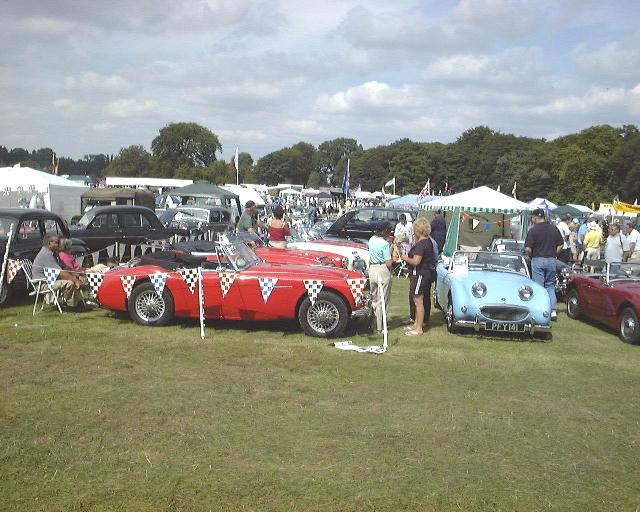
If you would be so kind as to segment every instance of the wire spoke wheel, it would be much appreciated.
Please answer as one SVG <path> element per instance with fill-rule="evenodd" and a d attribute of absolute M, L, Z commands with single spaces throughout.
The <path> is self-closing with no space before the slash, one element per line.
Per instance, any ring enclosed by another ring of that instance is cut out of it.
<path fill-rule="evenodd" d="M 619 323 L 619 335 L 622 340 L 627 343 L 636 344 L 640 343 L 640 326 L 637 315 L 633 309 L 628 307 L 621 312 Z"/>
<path fill-rule="evenodd" d="M 154 291 L 148 291 L 148 290 L 136 296 L 135 305 L 136 312 L 144 321 L 153 323 L 157 321 L 161 318 L 165 311 L 166 306 L 164 300 Z"/>
<path fill-rule="evenodd" d="M 340 313 L 335 304 L 325 300 L 316 300 L 315 304 L 309 308 L 307 315 L 307 319 L 310 326 L 319 333 L 326 333 L 331 331 L 336 328 L 340 319 Z"/>

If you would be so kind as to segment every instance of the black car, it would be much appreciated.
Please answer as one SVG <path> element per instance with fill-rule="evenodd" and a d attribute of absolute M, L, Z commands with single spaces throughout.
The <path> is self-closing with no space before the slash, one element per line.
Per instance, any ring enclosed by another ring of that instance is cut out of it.
<path fill-rule="evenodd" d="M 227 208 L 220 206 L 209 206 L 181 205 L 176 208 L 171 208 L 159 213 L 158 217 L 161 223 L 166 227 L 188 230 L 192 238 L 201 238 L 206 232 L 221 233 L 233 229 L 234 225 L 232 212 Z"/>
<path fill-rule="evenodd" d="M 400 215 L 404 213 L 410 223 L 416 218 L 416 213 L 411 210 L 391 208 L 375 207 L 367 207 L 349 211 L 337 219 L 327 230 L 324 234 L 322 238 L 355 238 L 366 241 L 374 234 L 376 224 L 381 221 L 388 221 L 393 229 L 397 223 Z"/>
<path fill-rule="evenodd" d="M 85 213 L 75 226 L 71 227 L 71 233 L 84 241 L 92 253 L 100 251 L 116 243 L 130 245 L 138 245 L 158 241 L 170 240 L 174 235 L 188 237 L 188 230 L 164 227 L 153 210 L 140 206 L 116 205 L 118 206 L 106 206 L 93 208 Z"/>
<path fill-rule="evenodd" d="M 8 237 L 10 230 L 12 234 L 10 243 L 8 258 L 18 260 L 28 259 L 33 261 L 43 245 L 43 238 L 46 233 L 54 233 L 63 238 L 71 238 L 71 234 L 62 218 L 57 214 L 41 209 L 4 208 L 0 210 L 0 257 L 4 256 L 9 241 Z M 5 272 L 5 282 L 0 293 L 0 305 L 4 304 L 10 295 L 18 289 L 26 289 L 25 275 L 19 271 L 9 286 L 7 286 Z M 89 250 L 82 240 L 72 238 L 72 252 L 74 256 L 86 254 Z"/>

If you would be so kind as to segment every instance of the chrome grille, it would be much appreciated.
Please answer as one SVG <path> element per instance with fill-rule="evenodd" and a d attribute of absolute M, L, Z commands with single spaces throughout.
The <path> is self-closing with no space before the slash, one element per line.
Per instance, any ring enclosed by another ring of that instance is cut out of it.
<path fill-rule="evenodd" d="M 507 321 L 512 322 L 525 320 L 529 313 L 529 309 L 525 307 L 517 306 L 487 305 L 480 307 L 481 314 L 490 320 L 499 321 Z"/>

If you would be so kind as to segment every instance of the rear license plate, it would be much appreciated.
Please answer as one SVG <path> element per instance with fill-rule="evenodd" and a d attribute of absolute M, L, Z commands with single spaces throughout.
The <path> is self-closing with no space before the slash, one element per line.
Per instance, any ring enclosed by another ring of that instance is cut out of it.
<path fill-rule="evenodd" d="M 491 322 L 488 326 L 489 329 L 493 331 L 512 332 L 525 332 L 525 325 L 521 324 L 511 323 L 507 323 Z"/>

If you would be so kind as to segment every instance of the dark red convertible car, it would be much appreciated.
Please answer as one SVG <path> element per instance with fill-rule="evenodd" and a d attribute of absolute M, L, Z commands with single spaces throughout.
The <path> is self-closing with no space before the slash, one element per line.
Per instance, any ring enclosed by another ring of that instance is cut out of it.
<path fill-rule="evenodd" d="M 139 324 L 154 326 L 163 325 L 177 318 L 199 318 L 200 313 L 198 275 L 202 274 L 203 315 L 207 319 L 242 320 L 247 321 L 296 319 L 306 334 L 318 337 L 340 336 L 345 330 L 351 318 L 370 315 L 370 301 L 364 292 L 366 278 L 362 274 L 345 269 L 326 266 L 297 265 L 265 263 L 244 243 L 227 244 L 216 243 L 217 257 L 200 258 L 183 253 L 167 251 L 143 257 L 139 263 L 129 267 L 112 270 L 104 274 L 96 296 L 99 303 L 106 308 L 129 313 L 130 317 Z"/>
<path fill-rule="evenodd" d="M 640 325 L 638 319 L 640 308 L 640 262 L 608 263 L 601 274 L 575 274 L 569 277 L 567 285 L 567 313 L 570 318 L 577 319 L 583 317 L 595 320 L 617 330 L 621 340 L 627 343 L 640 344 Z"/>

